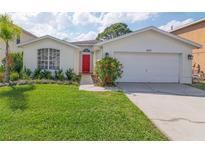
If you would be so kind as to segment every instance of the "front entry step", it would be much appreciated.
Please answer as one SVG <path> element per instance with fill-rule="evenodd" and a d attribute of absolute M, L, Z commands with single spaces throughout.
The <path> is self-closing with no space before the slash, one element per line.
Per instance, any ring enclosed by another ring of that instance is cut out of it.
<path fill-rule="evenodd" d="M 93 82 L 92 78 L 90 74 L 82 74 L 80 85 L 79 89 L 81 90 L 90 91 L 99 91 L 97 92 L 104 91 L 117 91 L 120 90 L 116 87 L 103 87 L 95 86 Z"/>
<path fill-rule="evenodd" d="M 94 84 L 90 74 L 82 74 L 80 85 L 93 85 Z"/>

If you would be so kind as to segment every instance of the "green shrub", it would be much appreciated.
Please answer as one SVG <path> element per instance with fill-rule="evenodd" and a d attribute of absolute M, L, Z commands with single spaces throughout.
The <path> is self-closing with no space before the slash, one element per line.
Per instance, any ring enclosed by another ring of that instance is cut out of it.
<path fill-rule="evenodd" d="M 41 70 L 40 75 L 40 79 L 51 79 L 52 77 L 52 73 L 50 71 L 46 70 Z"/>
<path fill-rule="evenodd" d="M 19 53 L 9 53 L 9 68 L 11 72 L 16 72 L 20 74 L 21 70 L 22 72 L 23 66 L 23 53 L 21 52 L 17 52 Z M 2 61 L 3 65 L 5 65 L 5 57 Z"/>
<path fill-rule="evenodd" d="M 80 82 L 81 76 L 82 75 L 77 75 L 75 74 L 73 69 L 69 68 L 71 69 L 66 70 L 65 74 L 68 80 L 73 81 Z"/>
<path fill-rule="evenodd" d="M 26 80 L 30 80 L 32 78 L 30 77 L 26 74 L 23 72 L 20 76 L 21 79 Z"/>
<path fill-rule="evenodd" d="M 4 66 L 2 65 L 0 65 L 0 71 L 1 73 L 4 72 Z"/>
<path fill-rule="evenodd" d="M 31 77 L 32 73 L 31 69 L 24 67 L 24 71 L 23 72 L 29 77 Z"/>
<path fill-rule="evenodd" d="M 11 71 L 16 71 L 14 72 L 20 73 L 23 68 L 23 53 L 11 53 L 11 55 L 13 59 L 13 65 L 11 67 Z"/>
<path fill-rule="evenodd" d="M 26 79 L 27 80 L 31 79 L 32 73 L 33 72 L 29 69 L 25 67 L 24 66 L 24 70 L 21 71 L 19 75 L 21 79 Z"/>
<path fill-rule="evenodd" d="M 121 77 L 123 71 L 122 70 L 122 65 L 116 58 L 110 57 L 106 57 L 102 59 L 96 63 L 95 70 L 97 77 L 101 83 L 99 83 L 103 86 L 108 85 L 113 85 L 115 81 Z"/>
<path fill-rule="evenodd" d="M 2 72 L 0 72 L 0 82 L 3 82 L 4 73 Z"/>
<path fill-rule="evenodd" d="M 81 75 L 79 75 L 73 74 L 71 81 L 80 82 L 81 78 Z"/>
<path fill-rule="evenodd" d="M 36 68 L 33 73 L 33 79 L 40 79 L 41 69 L 40 68 Z"/>
<path fill-rule="evenodd" d="M 19 73 L 15 72 L 11 72 L 10 75 L 10 79 L 11 81 L 15 81 L 19 79 Z"/>
<path fill-rule="evenodd" d="M 64 80 L 64 75 L 63 70 L 59 69 L 61 70 L 56 70 L 55 73 L 55 79 L 58 80 L 62 80 L 60 81 Z"/>
<path fill-rule="evenodd" d="M 70 68 L 67 70 L 66 70 L 65 74 L 68 80 L 72 80 L 72 79 L 75 75 L 74 70 Z"/>

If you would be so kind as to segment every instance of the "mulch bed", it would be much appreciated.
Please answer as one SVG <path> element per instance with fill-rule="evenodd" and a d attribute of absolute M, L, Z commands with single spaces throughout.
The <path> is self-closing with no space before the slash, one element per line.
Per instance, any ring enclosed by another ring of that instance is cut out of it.
<path fill-rule="evenodd" d="M 98 78 L 97 79 L 97 75 L 92 74 L 91 76 L 94 84 L 95 86 L 99 86 L 102 87 L 102 86 Z M 112 85 L 106 85 L 106 87 L 116 87 L 116 84 Z"/>
<path fill-rule="evenodd" d="M 99 78 L 98 80 L 97 75 L 92 74 L 91 76 L 94 83 L 94 85 L 100 85 Z"/>
<path fill-rule="evenodd" d="M 67 85 L 71 84 L 80 85 L 78 84 L 80 83 L 71 81 L 65 80 L 66 81 L 54 80 L 20 80 L 16 81 L 11 81 L 8 83 L 0 83 L 0 87 L 7 86 L 23 85 L 36 84 L 62 84 Z"/>

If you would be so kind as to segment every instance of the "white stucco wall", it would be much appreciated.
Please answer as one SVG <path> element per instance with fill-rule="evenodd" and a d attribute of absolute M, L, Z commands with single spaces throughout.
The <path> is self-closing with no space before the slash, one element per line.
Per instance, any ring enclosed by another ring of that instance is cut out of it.
<path fill-rule="evenodd" d="M 191 83 L 192 81 L 192 61 L 187 58 L 188 54 L 192 54 L 193 47 L 182 42 L 152 30 L 150 30 L 135 35 L 118 40 L 102 45 L 102 46 L 99 52 L 96 52 L 96 59 L 105 55 L 106 52 L 108 52 L 110 56 L 114 56 L 114 52 L 142 52 L 163 53 L 177 53 L 181 54 L 179 63 L 180 63 L 179 70 L 180 68 L 180 83 Z"/>
<path fill-rule="evenodd" d="M 37 67 L 37 50 L 43 48 L 52 48 L 60 50 L 60 69 L 64 69 L 62 70 L 64 71 L 70 68 L 74 69 L 75 73 L 79 74 L 79 49 L 69 46 L 59 42 L 47 38 L 27 45 L 23 47 L 24 57 L 23 55 L 23 60 L 24 66 L 31 69 L 32 71 L 36 69 Z"/>

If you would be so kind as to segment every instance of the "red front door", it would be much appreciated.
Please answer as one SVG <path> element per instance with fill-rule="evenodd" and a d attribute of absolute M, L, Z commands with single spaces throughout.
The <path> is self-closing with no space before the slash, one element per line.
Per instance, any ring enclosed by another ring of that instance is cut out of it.
<path fill-rule="evenodd" d="M 83 55 L 82 60 L 82 72 L 85 73 L 90 73 L 90 55 Z"/>

